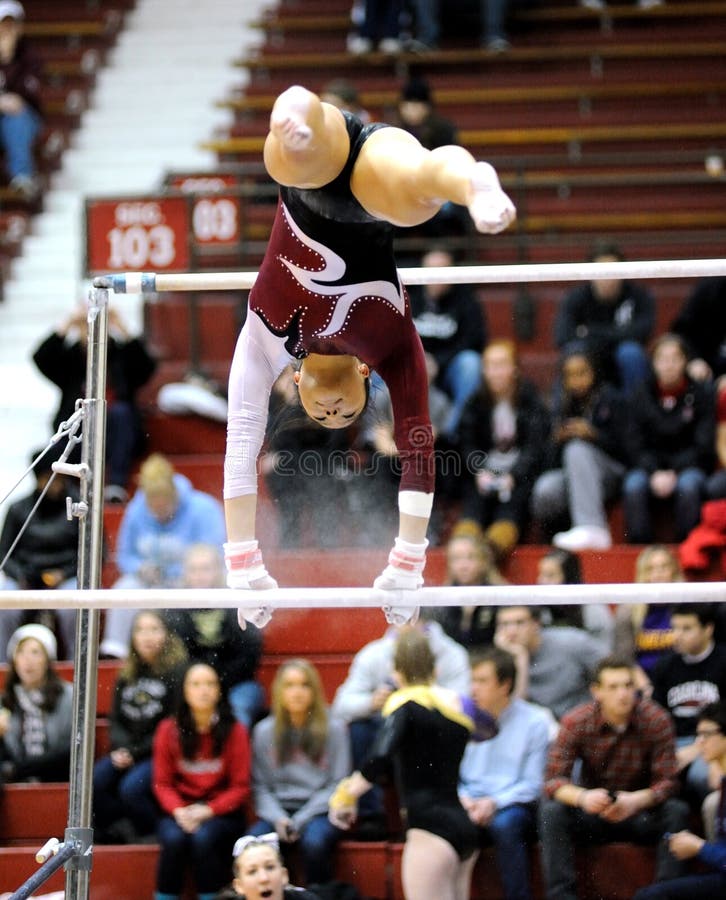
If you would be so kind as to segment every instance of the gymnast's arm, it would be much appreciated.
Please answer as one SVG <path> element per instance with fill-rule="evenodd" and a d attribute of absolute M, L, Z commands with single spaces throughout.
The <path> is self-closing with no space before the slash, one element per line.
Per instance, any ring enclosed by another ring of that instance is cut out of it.
<path fill-rule="evenodd" d="M 257 492 L 257 459 L 264 437 L 267 421 L 270 392 L 275 379 L 292 358 L 284 349 L 284 339 L 273 335 L 255 312 L 250 310 L 237 342 L 229 377 L 229 405 L 227 442 L 224 467 L 224 503 L 228 542 L 254 541 Z"/>

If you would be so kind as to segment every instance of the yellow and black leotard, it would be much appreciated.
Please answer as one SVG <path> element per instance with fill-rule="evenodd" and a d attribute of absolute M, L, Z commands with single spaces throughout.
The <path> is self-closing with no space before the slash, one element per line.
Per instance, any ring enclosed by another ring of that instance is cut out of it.
<path fill-rule="evenodd" d="M 423 686 L 403 688 L 391 695 L 383 710 L 384 722 L 367 762 L 360 769 L 366 780 L 375 781 L 393 768 L 408 828 L 419 828 L 440 836 L 451 844 L 463 860 L 477 847 L 477 831 L 459 801 L 457 792 L 459 765 L 467 743 L 474 730 L 474 723 L 468 715 L 442 701 L 435 689 Z"/>

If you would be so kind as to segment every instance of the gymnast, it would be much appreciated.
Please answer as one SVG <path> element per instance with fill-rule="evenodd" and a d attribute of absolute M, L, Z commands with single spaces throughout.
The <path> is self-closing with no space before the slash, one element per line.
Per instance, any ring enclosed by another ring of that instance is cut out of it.
<path fill-rule="evenodd" d="M 393 771 L 397 778 L 398 795 L 403 808 L 406 835 L 402 859 L 402 880 L 406 900 L 469 900 L 469 884 L 466 862 L 478 846 L 477 830 L 461 804 L 457 793 L 460 762 L 469 739 L 486 740 L 498 733 L 496 723 L 488 714 L 476 708 L 472 700 L 433 684 L 435 661 L 426 635 L 416 629 L 406 628 L 401 633 L 394 652 L 395 679 L 402 687 L 390 695 L 382 711 L 384 722 L 367 760 L 360 769 L 341 781 L 329 801 L 329 818 L 337 827 L 349 829 L 356 818 L 358 798 L 367 792 L 378 778 Z"/>
<path fill-rule="evenodd" d="M 230 372 L 228 426 L 224 493 L 227 534 L 225 553 L 229 587 L 258 590 L 278 587 L 266 570 L 255 534 L 257 478 L 256 461 L 264 438 L 270 391 L 275 379 L 290 361 L 301 360 L 295 378 L 303 411 L 326 428 L 339 428 L 353 423 L 366 406 L 370 371 L 376 368 L 391 394 L 402 473 L 398 498 L 399 528 L 387 565 L 373 586 L 391 591 L 391 606 L 384 607 L 388 621 L 400 625 L 418 614 L 414 605 L 401 605 L 401 590 L 415 590 L 423 584 L 427 528 L 433 501 L 433 438 L 429 419 L 425 359 L 412 319 L 407 294 L 398 276 L 393 253 L 393 226 L 414 226 L 431 219 L 446 201 L 466 205 L 479 232 L 497 233 L 510 225 L 516 214 L 491 165 L 477 161 L 462 147 L 448 146 L 427 151 L 406 131 L 378 123 L 364 125 L 357 118 L 326 103 L 301 86 L 292 86 L 275 99 L 264 149 L 265 167 L 272 178 L 280 184 L 280 199 L 266 254 L 249 297 L 249 313 L 238 340 Z M 271 608 L 250 606 L 239 611 L 240 627 L 249 621 L 261 627 L 269 621 Z"/>

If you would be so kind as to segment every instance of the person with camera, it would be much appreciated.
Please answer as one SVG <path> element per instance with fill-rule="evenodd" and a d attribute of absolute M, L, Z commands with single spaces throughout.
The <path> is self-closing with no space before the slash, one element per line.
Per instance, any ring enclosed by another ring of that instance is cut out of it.
<path fill-rule="evenodd" d="M 599 844 L 623 841 L 656 845 L 656 881 L 664 881 L 683 874 L 683 863 L 670 854 L 663 835 L 688 828 L 689 812 L 687 804 L 676 797 L 678 782 L 674 727 L 668 713 L 652 701 L 638 698 L 633 666 L 615 656 L 601 659 L 591 682 L 592 700 L 573 709 L 561 719 L 559 733 L 550 750 L 545 775 L 544 796 L 540 804 L 539 827 L 546 896 L 560 900 L 577 900 L 574 844 Z"/>

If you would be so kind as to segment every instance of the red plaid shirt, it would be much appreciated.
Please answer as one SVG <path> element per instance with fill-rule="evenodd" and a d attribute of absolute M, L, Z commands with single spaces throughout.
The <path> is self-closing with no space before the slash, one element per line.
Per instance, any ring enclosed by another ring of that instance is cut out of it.
<path fill-rule="evenodd" d="M 609 790 L 633 791 L 651 788 L 657 805 L 677 792 L 677 763 L 675 753 L 675 733 L 669 714 L 652 701 L 640 701 L 636 705 L 625 729 L 620 733 L 603 719 L 598 702 L 590 702 L 577 707 L 562 717 L 558 736 L 549 753 L 545 776 L 544 793 L 551 798 L 559 788 L 570 783 L 574 763 L 578 759 L 582 760 L 582 772 L 578 783 L 587 789 L 602 788 Z"/>

